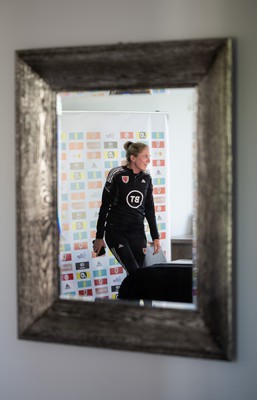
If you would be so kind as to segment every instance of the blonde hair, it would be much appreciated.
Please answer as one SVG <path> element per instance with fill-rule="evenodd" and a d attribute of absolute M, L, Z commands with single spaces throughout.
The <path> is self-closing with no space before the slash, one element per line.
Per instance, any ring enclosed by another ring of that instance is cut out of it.
<path fill-rule="evenodd" d="M 129 164 L 131 162 L 130 158 L 133 154 L 136 158 L 146 147 L 147 149 L 148 145 L 144 143 L 140 142 L 136 142 L 134 143 L 130 141 L 128 141 L 124 144 L 124 148 L 126 151 L 126 159 Z"/>

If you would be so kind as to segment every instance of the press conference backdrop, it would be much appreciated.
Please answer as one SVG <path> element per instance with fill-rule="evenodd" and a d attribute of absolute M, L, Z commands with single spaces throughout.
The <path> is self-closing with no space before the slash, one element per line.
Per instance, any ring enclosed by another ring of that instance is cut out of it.
<path fill-rule="evenodd" d="M 96 226 L 103 188 L 109 170 L 114 167 L 126 164 L 125 151 L 123 145 L 127 140 L 144 142 L 149 146 L 151 157 L 149 168 L 153 180 L 156 217 L 161 240 L 162 248 L 166 254 L 167 259 L 170 259 L 170 248 L 169 244 L 170 232 L 169 175 L 168 154 L 170 144 L 168 131 L 167 114 L 158 112 L 83 112 L 62 112 L 58 117 L 58 214 L 60 234 L 60 240 L 59 263 L 61 284 L 60 291 L 62 297 L 69 298 L 78 297 L 84 300 L 93 300 L 98 298 L 115 299 L 121 283 L 126 276 L 124 270 L 107 248 L 106 256 L 96 257 L 92 247 L 92 242 L 95 238 Z M 147 238 L 150 242 L 149 226 L 145 223 Z"/>

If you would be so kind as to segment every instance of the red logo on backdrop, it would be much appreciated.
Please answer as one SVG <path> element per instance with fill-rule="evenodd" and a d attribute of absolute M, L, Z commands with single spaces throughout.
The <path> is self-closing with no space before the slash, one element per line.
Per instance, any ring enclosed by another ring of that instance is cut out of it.
<path fill-rule="evenodd" d="M 165 187 L 155 187 L 153 191 L 154 194 L 165 194 Z"/>
<path fill-rule="evenodd" d="M 62 255 L 62 260 L 63 262 L 67 261 L 71 261 L 72 260 L 72 256 L 71 253 L 67 253 Z"/>
<path fill-rule="evenodd" d="M 107 278 L 102 278 L 94 280 L 95 285 L 97 286 L 98 285 L 102 285 L 107 284 Z"/>
<path fill-rule="evenodd" d="M 121 139 L 126 139 L 131 138 L 132 140 L 133 136 L 133 132 L 120 132 L 120 135 Z"/>
<path fill-rule="evenodd" d="M 95 290 L 97 295 L 98 294 L 104 294 L 108 293 L 108 287 L 102 287 L 100 288 L 96 288 Z"/>
<path fill-rule="evenodd" d="M 92 296 L 92 289 L 84 289 L 86 290 L 81 290 L 78 292 L 80 296 Z"/>
<path fill-rule="evenodd" d="M 166 232 L 160 232 L 160 239 L 166 239 Z"/>
<path fill-rule="evenodd" d="M 64 281 L 73 280 L 74 278 L 72 273 L 68 274 L 63 274 L 61 277 L 62 281 Z"/>
<path fill-rule="evenodd" d="M 110 268 L 110 275 L 121 274 L 123 273 L 123 267 L 119 266 L 120 267 L 116 267 Z"/>
<path fill-rule="evenodd" d="M 129 181 L 129 176 L 122 176 L 122 179 L 123 183 L 128 183 Z"/>

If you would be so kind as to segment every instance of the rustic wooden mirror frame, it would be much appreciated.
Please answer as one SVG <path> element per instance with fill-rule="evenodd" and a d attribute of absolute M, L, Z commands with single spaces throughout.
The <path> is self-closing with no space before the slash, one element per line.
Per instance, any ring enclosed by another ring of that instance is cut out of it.
<path fill-rule="evenodd" d="M 18 337 L 24 339 L 116 349 L 230 360 L 234 357 L 232 275 L 232 74 L 233 44 L 231 39 L 215 39 L 125 44 L 16 51 L 16 125 L 17 221 L 18 308 Z M 90 303 L 59 299 L 57 193 L 56 93 L 62 91 L 147 88 L 173 88 L 198 87 L 197 164 L 196 213 L 195 217 L 196 247 L 196 261 L 198 272 L 198 311 L 144 307 L 112 301 Z"/>

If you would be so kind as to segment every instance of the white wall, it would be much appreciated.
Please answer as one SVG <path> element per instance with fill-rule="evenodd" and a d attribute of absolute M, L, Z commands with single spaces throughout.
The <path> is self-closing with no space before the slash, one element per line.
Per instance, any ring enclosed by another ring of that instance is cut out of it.
<path fill-rule="evenodd" d="M 167 89 L 165 93 L 155 94 L 121 95 L 109 96 L 107 92 L 98 92 L 93 95 L 89 93 L 67 93 L 63 96 L 59 96 L 59 102 L 63 111 L 142 111 L 153 112 L 158 111 L 167 113 L 168 118 L 169 140 L 167 144 L 169 148 L 168 152 L 170 160 L 170 197 L 167 199 L 170 203 L 170 228 L 171 236 L 182 235 L 192 233 L 193 195 L 193 139 L 195 131 L 196 117 L 195 107 L 197 90 L 193 88 Z"/>
<path fill-rule="evenodd" d="M 98 400 L 102 399 L 113 400 L 188 400 L 255 400 L 257 392 L 257 347 L 256 343 L 257 331 L 256 304 L 257 300 L 257 248 L 256 244 L 257 232 L 257 152 L 257 109 L 257 56 L 256 47 L 257 33 L 256 14 L 257 8 L 255 0 L 161 0 L 157 2 L 146 0 L 75 0 L 71 1 L 55 0 L 0 0 L 0 108 L 1 112 L 0 149 L 1 153 L 0 160 L 1 193 L 0 198 L 1 245 L 0 336 L 0 400 L 60 400 L 79 399 Z M 16 307 L 15 196 L 14 50 L 18 49 L 57 46 L 74 46 L 79 45 L 193 38 L 224 37 L 231 36 L 237 39 L 235 117 L 236 207 L 235 236 L 236 269 L 237 343 L 237 359 L 233 363 L 138 353 L 19 341 L 17 339 Z"/>

